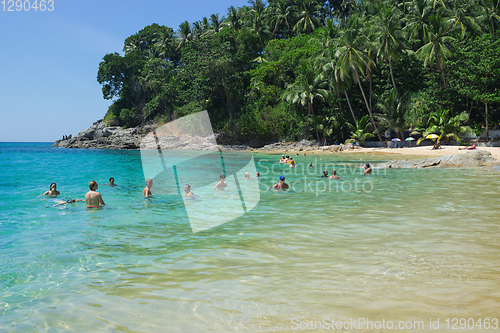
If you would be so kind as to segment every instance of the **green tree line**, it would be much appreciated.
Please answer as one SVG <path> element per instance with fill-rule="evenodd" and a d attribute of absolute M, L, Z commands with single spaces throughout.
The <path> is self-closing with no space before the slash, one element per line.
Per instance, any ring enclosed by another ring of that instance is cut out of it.
<path fill-rule="evenodd" d="M 337 142 L 352 138 L 382 140 L 382 132 L 389 131 L 402 139 L 410 133 L 425 135 L 433 133 L 446 138 L 471 128 L 477 133 L 500 125 L 500 52 L 498 30 L 500 23 L 500 0 L 494 0 L 363 0 L 359 1 L 283 0 L 250 0 L 247 6 L 228 8 L 226 15 L 214 14 L 192 23 L 185 21 L 175 31 L 170 27 L 152 24 L 124 40 L 123 56 L 118 53 L 106 54 L 99 65 L 97 80 L 102 85 L 103 97 L 113 101 L 104 119 L 109 124 L 131 127 L 150 122 L 162 123 L 202 110 L 208 110 L 214 129 L 236 140 L 297 140 L 308 138 Z"/>

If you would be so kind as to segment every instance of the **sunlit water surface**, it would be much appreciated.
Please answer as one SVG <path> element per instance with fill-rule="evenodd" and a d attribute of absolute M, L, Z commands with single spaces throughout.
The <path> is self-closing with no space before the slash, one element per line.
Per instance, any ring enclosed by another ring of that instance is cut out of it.
<path fill-rule="evenodd" d="M 440 319 L 440 332 L 447 329 L 446 319 L 459 318 L 500 318 L 500 231 L 499 214 L 500 202 L 498 173 L 469 169 L 377 170 L 370 176 L 362 176 L 359 168 L 364 161 L 361 155 L 312 155 L 296 157 L 299 168 L 294 170 L 276 163 L 278 156 L 254 154 L 257 170 L 261 172 L 259 204 L 252 210 L 232 221 L 202 232 L 192 233 L 182 198 L 167 195 L 145 200 L 141 194 L 144 182 L 139 151 L 72 150 L 51 147 L 47 144 L 4 144 L 0 145 L 0 201 L 0 331 L 153 332 L 177 331 L 182 332 L 285 331 L 306 327 L 307 321 L 347 321 L 364 317 L 371 321 L 423 321 L 425 330 L 430 329 L 430 320 Z M 47 190 L 51 182 L 56 181 L 62 199 L 83 198 L 91 179 L 103 185 L 113 175 L 119 187 L 99 186 L 107 207 L 101 210 L 88 210 L 83 203 L 52 208 L 53 201 L 37 196 Z M 318 177 L 326 163 L 333 163 L 341 179 L 328 182 Z M 266 190 L 282 173 L 292 188 L 285 193 Z M 303 167 L 313 161 L 314 169 Z"/>

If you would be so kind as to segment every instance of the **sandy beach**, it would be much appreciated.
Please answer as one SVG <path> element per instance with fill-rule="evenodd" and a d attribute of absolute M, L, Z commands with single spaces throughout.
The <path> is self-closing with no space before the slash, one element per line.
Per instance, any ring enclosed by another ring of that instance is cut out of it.
<path fill-rule="evenodd" d="M 394 156 L 394 159 L 399 159 L 411 157 L 422 158 L 444 156 L 444 155 L 461 154 L 468 152 L 468 150 L 458 150 L 458 146 L 445 146 L 441 149 L 433 150 L 428 146 L 420 146 L 422 147 L 402 148 L 359 148 L 351 150 L 346 150 L 339 153 L 343 154 L 362 153 L 383 156 Z M 476 149 L 490 152 L 494 158 L 500 161 L 500 148 L 496 147 L 480 147 Z"/>

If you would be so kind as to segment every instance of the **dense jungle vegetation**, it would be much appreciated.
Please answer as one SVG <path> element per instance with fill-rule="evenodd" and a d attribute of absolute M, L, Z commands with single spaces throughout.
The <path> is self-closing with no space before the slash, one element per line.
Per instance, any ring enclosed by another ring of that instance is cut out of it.
<path fill-rule="evenodd" d="M 235 8 L 231 6 L 224 15 L 214 14 L 194 22 L 184 22 L 175 30 L 167 26 L 151 24 L 125 40 L 123 53 L 106 54 L 99 66 L 97 80 L 102 86 L 103 98 L 114 100 L 105 117 L 106 123 L 130 127 L 154 121 L 161 123 L 203 110 L 208 110 L 214 130 L 236 140 L 256 140 L 262 141 L 313 139 L 340 143 L 351 137 L 361 142 L 367 139 L 382 140 L 385 133 L 405 139 L 410 133 L 424 135 L 434 133 L 445 139 L 467 130 L 480 134 L 485 129 L 500 127 L 500 49 L 499 44 L 500 0 L 396 0 L 362 1 L 270 0 L 268 4 L 260 0 L 250 0 L 247 6 Z"/>

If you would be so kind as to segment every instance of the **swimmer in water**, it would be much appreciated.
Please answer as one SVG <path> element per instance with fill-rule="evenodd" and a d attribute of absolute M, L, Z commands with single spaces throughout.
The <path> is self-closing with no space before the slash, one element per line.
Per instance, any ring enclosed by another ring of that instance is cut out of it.
<path fill-rule="evenodd" d="M 98 190 L 98 185 L 96 181 L 91 181 L 89 184 L 90 191 L 86 193 L 85 198 L 86 203 L 88 208 L 98 208 L 104 206 L 105 204 L 102 198 L 100 193 L 96 192 L 97 188 Z"/>
<path fill-rule="evenodd" d="M 192 193 L 191 190 L 191 186 L 188 184 L 186 184 L 184 188 L 184 190 L 186 194 L 187 197 L 190 198 L 195 199 L 199 198 L 199 196 Z"/>
<path fill-rule="evenodd" d="M 153 185 L 153 180 L 149 178 L 147 179 L 146 180 L 146 186 L 143 190 L 143 194 L 145 197 L 149 197 L 152 196 L 151 189 L 151 188 Z"/>
<path fill-rule="evenodd" d="M 325 170 L 324 169 L 323 174 L 321 177 L 325 177 L 328 178 L 328 172 L 329 171 Z"/>
<path fill-rule="evenodd" d="M 223 190 L 227 187 L 227 184 L 225 182 L 225 176 L 226 175 L 222 174 L 220 176 L 220 181 L 215 185 L 214 189 Z"/>
<path fill-rule="evenodd" d="M 251 179 L 250 178 L 250 173 L 246 172 L 245 175 L 245 180 Z"/>
<path fill-rule="evenodd" d="M 293 159 L 290 164 L 290 167 L 296 167 L 295 162 Z"/>
<path fill-rule="evenodd" d="M 364 174 L 367 175 L 372 174 L 372 169 L 369 163 L 366 163 L 364 167 Z"/>
<path fill-rule="evenodd" d="M 113 186 L 111 187 L 118 186 L 114 183 L 115 179 L 112 177 L 109 178 L 109 183 L 107 184 L 103 184 L 106 185 Z"/>
<path fill-rule="evenodd" d="M 59 202 L 51 207 L 54 207 L 67 204 L 70 203 L 76 203 L 81 201 L 85 201 L 81 199 L 70 199 L 65 201 L 63 200 L 57 201 Z M 48 205 L 47 207 L 49 207 Z"/>
<path fill-rule="evenodd" d="M 332 176 L 328 177 L 330 179 L 340 179 L 340 177 L 336 176 L 336 172 L 334 169 L 332 172 Z"/>
<path fill-rule="evenodd" d="M 38 196 L 38 197 L 47 195 L 47 196 L 51 197 L 55 197 L 59 195 L 60 193 L 61 192 L 57 191 L 57 187 L 56 183 L 51 183 L 49 189 L 50 187 L 50 190 Z"/>
<path fill-rule="evenodd" d="M 251 179 L 258 178 L 260 177 L 260 174 L 257 170 L 256 175 L 256 176 Z"/>
<path fill-rule="evenodd" d="M 277 189 L 282 190 L 287 189 L 289 188 L 288 184 L 285 183 L 285 178 L 284 176 L 280 176 L 279 178 L 279 182 L 272 186 L 273 189 Z"/>

